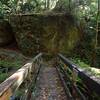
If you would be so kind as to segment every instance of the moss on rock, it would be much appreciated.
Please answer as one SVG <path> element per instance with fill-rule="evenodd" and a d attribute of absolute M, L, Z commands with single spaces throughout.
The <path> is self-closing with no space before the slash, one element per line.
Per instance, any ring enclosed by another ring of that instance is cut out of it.
<path fill-rule="evenodd" d="M 40 14 L 22 15 L 12 15 L 10 18 L 10 22 L 13 27 L 16 34 L 15 33 L 16 39 L 18 44 L 20 49 L 21 49 L 23 53 L 27 55 L 31 55 L 31 56 L 39 52 L 44 52 L 52 54 L 55 54 L 59 52 L 65 53 L 69 53 L 74 47 L 78 40 L 80 36 L 78 30 L 73 23 L 74 23 L 74 20 L 71 15 L 67 15 L 64 13 L 43 13 L 45 14 Z"/>

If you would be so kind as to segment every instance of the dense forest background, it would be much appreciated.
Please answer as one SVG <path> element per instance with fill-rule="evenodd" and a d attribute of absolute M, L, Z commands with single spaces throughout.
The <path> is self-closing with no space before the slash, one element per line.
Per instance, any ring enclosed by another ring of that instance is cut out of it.
<path fill-rule="evenodd" d="M 0 19 L 3 20 L 9 20 L 9 15 L 14 14 L 26 14 L 35 13 L 52 12 L 64 12 L 72 16 L 73 16 L 74 20 L 75 20 L 75 24 L 80 32 L 81 34 L 81 36 L 77 44 L 71 52 L 71 56 L 72 56 L 78 59 L 78 58 L 83 60 L 85 62 L 89 64 L 91 64 L 91 66 L 100 67 L 100 32 L 100 1 L 98 0 L 1 0 L 0 3 Z"/>

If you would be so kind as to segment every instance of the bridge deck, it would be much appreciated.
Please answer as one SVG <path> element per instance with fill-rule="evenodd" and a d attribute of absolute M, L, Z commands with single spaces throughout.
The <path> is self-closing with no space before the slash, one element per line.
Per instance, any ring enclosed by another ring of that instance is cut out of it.
<path fill-rule="evenodd" d="M 35 94 L 33 98 L 31 99 L 33 100 L 34 97 L 34 100 L 67 100 L 67 98 L 63 87 L 59 77 L 57 71 L 55 67 L 52 66 L 54 65 L 46 64 L 44 65 L 43 65 L 40 71 L 40 72 L 37 82 L 36 90 L 34 94 Z"/>

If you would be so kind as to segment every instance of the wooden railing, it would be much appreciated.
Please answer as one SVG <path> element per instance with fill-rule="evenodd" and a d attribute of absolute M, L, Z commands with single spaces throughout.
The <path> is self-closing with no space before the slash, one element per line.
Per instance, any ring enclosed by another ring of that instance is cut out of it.
<path fill-rule="evenodd" d="M 57 69 L 59 71 L 61 78 L 62 82 L 63 81 L 65 89 L 67 94 L 68 100 L 91 100 L 89 99 L 87 99 L 83 92 L 80 89 L 77 85 L 77 80 L 78 76 L 82 81 L 82 84 L 86 86 L 85 88 L 89 90 L 86 91 L 89 92 L 90 96 L 94 91 L 98 96 L 100 93 L 100 84 L 95 81 L 96 80 L 91 79 L 88 75 L 83 72 L 83 70 L 79 69 L 79 67 L 73 63 L 68 59 L 66 58 L 61 54 L 59 54 L 56 61 Z M 41 53 L 37 55 L 33 60 L 26 64 L 21 68 L 17 71 L 11 76 L 2 83 L 0 85 L 0 100 L 15 100 L 13 99 L 12 99 L 18 90 L 19 90 L 20 86 L 23 86 L 25 88 L 24 97 L 19 100 L 31 100 L 31 95 L 33 91 L 34 87 L 34 85 L 36 82 L 37 77 L 39 73 L 40 68 L 41 68 L 42 61 L 41 57 L 42 55 Z M 93 100 L 95 100 L 96 99 L 91 99 Z M 71 74 L 71 78 L 70 76 Z M 24 86 L 23 84 L 24 82 Z"/>
<path fill-rule="evenodd" d="M 31 61 L 26 64 L 21 68 L 17 71 L 11 76 L 4 81 L 4 82 L 0 84 L 0 100 L 10 100 L 11 98 L 19 88 L 20 85 L 27 79 L 28 79 L 28 83 L 26 84 L 29 84 L 32 80 L 31 81 L 32 77 L 34 77 L 36 73 L 40 66 L 41 62 L 41 58 L 42 54 L 41 53 L 39 54 Z"/>
<path fill-rule="evenodd" d="M 61 54 L 58 54 L 58 60 L 57 58 L 58 68 L 59 68 L 61 69 L 63 74 L 62 77 L 64 77 L 64 78 L 66 82 L 65 84 L 67 88 L 66 91 L 67 89 L 67 95 L 69 95 L 69 100 L 73 100 L 76 98 L 72 95 L 74 94 L 75 96 L 75 93 L 78 93 L 80 100 L 89 100 L 86 98 L 86 94 L 83 93 L 80 89 L 79 87 L 78 89 L 77 80 L 78 78 L 81 79 L 82 85 L 86 87 L 83 88 L 85 88 L 88 95 L 88 97 L 92 96 L 90 95 L 94 93 L 99 96 L 100 94 L 100 84 L 87 75 L 81 68 L 76 65 L 71 61 L 65 57 Z M 68 90 L 67 84 L 68 85 L 71 84 L 71 86 Z M 72 93 L 73 90 L 75 90 L 73 94 Z M 93 98 L 90 100 L 94 100 Z"/>

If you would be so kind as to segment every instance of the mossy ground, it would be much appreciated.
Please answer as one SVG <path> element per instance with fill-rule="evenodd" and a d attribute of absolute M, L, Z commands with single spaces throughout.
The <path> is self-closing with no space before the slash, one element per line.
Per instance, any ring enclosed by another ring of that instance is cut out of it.
<path fill-rule="evenodd" d="M 20 68 L 27 62 L 28 58 L 25 57 L 21 54 L 17 52 L 10 50 L 0 49 L 0 82 L 2 82 L 16 71 Z"/>

